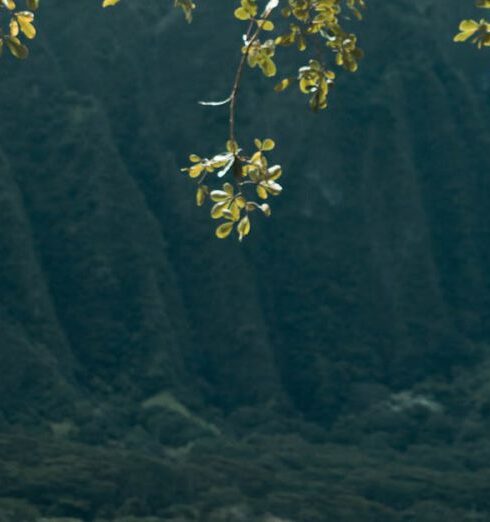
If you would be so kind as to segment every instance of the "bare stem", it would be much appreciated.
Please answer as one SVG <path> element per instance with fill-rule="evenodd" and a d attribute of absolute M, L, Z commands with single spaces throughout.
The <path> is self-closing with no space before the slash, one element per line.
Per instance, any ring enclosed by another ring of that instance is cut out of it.
<path fill-rule="evenodd" d="M 235 121 L 237 100 L 244 66 L 250 50 L 251 46 L 257 37 L 258 35 L 258 30 L 250 39 L 255 21 L 251 20 L 244 40 L 247 42 L 246 47 L 242 54 L 236 73 L 230 97 L 229 112 L 229 138 L 231 141 L 235 141 Z"/>

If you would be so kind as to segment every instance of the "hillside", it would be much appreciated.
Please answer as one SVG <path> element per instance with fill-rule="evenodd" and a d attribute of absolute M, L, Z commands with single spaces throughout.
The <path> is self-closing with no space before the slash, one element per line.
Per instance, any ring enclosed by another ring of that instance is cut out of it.
<path fill-rule="evenodd" d="M 214 240 L 208 212 L 194 207 L 193 185 L 179 170 L 190 152 L 207 155 L 219 150 L 226 138 L 226 115 L 222 109 L 198 106 L 197 100 L 225 98 L 237 56 L 241 25 L 211 3 L 201 8 L 189 28 L 178 13 L 157 0 L 130 1 L 110 10 L 57 0 L 43 8 L 30 60 L 21 63 L 3 58 L 0 91 L 0 333 L 0 522 L 76 517 L 81 520 L 168 521 L 409 522 L 488 520 L 490 509 L 486 485 L 490 477 L 488 436 L 490 404 L 489 160 L 490 131 L 488 54 L 452 44 L 451 36 L 464 11 L 459 2 L 412 1 L 374 2 L 359 32 L 367 55 L 358 74 L 341 76 L 325 114 L 308 114 L 303 97 L 294 92 L 274 94 L 271 82 L 248 70 L 239 111 L 239 132 L 243 140 L 273 136 L 278 144 L 275 154 L 284 166 L 284 194 L 275 202 L 271 220 L 254 222 L 253 235 L 243 243 Z"/>

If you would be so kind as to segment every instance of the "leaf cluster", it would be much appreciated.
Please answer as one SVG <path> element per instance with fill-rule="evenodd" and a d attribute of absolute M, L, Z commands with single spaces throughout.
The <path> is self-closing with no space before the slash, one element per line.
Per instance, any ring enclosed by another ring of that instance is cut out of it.
<path fill-rule="evenodd" d="M 265 153 L 272 150 L 275 145 L 273 139 L 255 140 L 256 151 L 248 157 L 235 141 L 235 110 L 244 65 L 254 68 L 259 68 L 266 77 L 274 77 L 277 73 L 277 66 L 274 60 L 277 48 L 295 46 L 300 54 L 308 50 L 310 55 L 306 64 L 298 68 L 296 76 L 283 79 L 275 87 L 275 92 L 281 92 L 297 81 L 300 92 L 308 95 L 310 108 L 315 111 L 327 108 L 327 96 L 336 76 L 327 63 L 326 51 L 332 52 L 334 57 L 333 64 L 353 73 L 357 70 L 363 52 L 358 48 L 356 35 L 346 30 L 342 24 L 348 18 L 345 13 L 353 13 L 356 19 L 362 19 L 361 11 L 365 6 L 364 0 L 270 0 L 263 4 L 256 0 L 241 0 L 234 11 L 234 17 L 249 24 L 243 38 L 242 55 L 230 96 L 222 102 L 207 102 L 203 104 L 215 106 L 228 104 L 230 112 L 229 138 L 225 151 L 209 159 L 192 154 L 189 160 L 194 164 L 182 170 L 199 182 L 195 200 L 200 207 L 208 196 L 214 204 L 211 209 L 211 218 L 224 220 L 215 230 L 217 238 L 227 238 L 235 228 L 240 241 L 249 234 L 251 228 L 250 213 L 260 209 L 264 215 L 269 216 L 271 212 L 270 206 L 260 201 L 281 194 L 282 188 L 277 181 L 282 174 L 281 165 L 269 166 Z M 214 181 L 230 174 L 232 183 L 228 181 L 218 188 L 210 188 L 205 182 L 212 173 Z M 250 198 L 250 186 L 258 200 Z M 261 40 L 262 33 L 269 33 L 269 37 Z"/>
<path fill-rule="evenodd" d="M 351 13 L 358 19 L 362 18 L 361 12 L 365 7 L 365 0 L 237 0 L 233 13 L 235 18 L 248 24 L 241 47 L 241 56 L 230 96 L 222 102 L 206 102 L 202 104 L 215 106 L 228 105 L 230 113 L 228 139 L 225 150 L 208 159 L 193 154 L 189 157 L 193 165 L 182 170 L 198 182 L 196 201 L 200 207 L 208 197 L 214 204 L 210 212 L 213 219 L 223 219 L 216 229 L 216 235 L 220 238 L 228 237 L 235 228 L 240 241 L 249 234 L 251 228 L 250 213 L 259 210 L 268 217 L 271 213 L 270 206 L 261 201 L 280 194 L 283 188 L 276 181 L 282 174 L 282 168 L 278 165 L 269 166 L 266 154 L 275 147 L 273 139 L 255 140 L 256 151 L 248 156 L 238 145 L 235 136 L 235 115 L 239 90 L 244 67 L 257 68 L 267 77 L 277 76 L 276 50 L 281 47 L 296 47 L 299 53 L 308 54 L 306 63 L 298 68 L 295 76 L 287 77 L 276 84 L 275 91 L 280 92 L 297 82 L 300 92 L 309 96 L 309 105 L 314 112 L 327 108 L 327 98 L 336 76 L 331 67 L 335 65 L 351 72 L 356 71 L 363 53 L 357 45 L 357 36 L 344 27 Z M 0 16 L 4 11 L 9 13 L 8 32 L 0 32 L 0 52 L 4 43 L 16 58 L 27 58 L 28 50 L 20 37 L 31 39 L 36 35 L 33 11 L 38 8 L 39 0 L 24 0 L 29 10 L 16 12 L 15 0 L 0 0 Z M 174 0 L 174 6 L 182 10 L 187 21 L 190 22 L 196 5 L 193 0 Z M 219 180 L 227 175 L 231 180 L 210 188 L 206 183 L 208 179 Z M 102 7 L 107 8 L 119 4 L 121 0 L 101 0 Z M 264 32 L 270 36 L 261 39 Z"/>
<path fill-rule="evenodd" d="M 247 156 L 235 141 L 229 140 L 226 145 L 226 151 L 220 153 L 209 159 L 191 154 L 189 160 L 193 163 L 190 167 L 182 169 L 189 177 L 197 180 L 198 184 L 196 195 L 196 204 L 201 207 L 209 197 L 213 205 L 210 211 L 212 219 L 224 219 L 217 227 L 215 232 L 217 237 L 222 239 L 228 237 L 235 228 L 240 241 L 250 233 L 251 225 L 250 214 L 259 209 L 267 218 L 272 214 L 269 204 L 260 201 L 266 200 L 271 196 L 278 196 L 282 191 L 282 186 L 276 181 L 282 176 L 282 169 L 280 165 L 269 166 L 265 153 L 273 150 L 275 146 L 274 140 L 268 139 L 262 140 L 254 139 L 256 150 L 251 156 Z M 230 177 L 230 181 L 225 182 L 220 186 L 217 182 L 226 176 Z M 208 183 L 213 184 L 212 188 Z"/>
<path fill-rule="evenodd" d="M 464 42 L 468 40 L 480 49 L 483 47 L 490 47 L 490 22 L 484 19 L 477 21 L 473 19 L 466 19 L 461 21 L 459 28 L 459 33 L 454 36 L 454 42 Z M 476 7 L 486 9 L 490 9 L 490 0 L 477 0 Z"/>
<path fill-rule="evenodd" d="M 247 185 L 254 185 L 257 198 L 262 199 L 279 194 L 283 188 L 275 181 L 283 173 L 280 166 L 269 167 L 264 153 L 272 149 L 275 143 L 270 139 L 254 141 L 257 149 L 251 156 L 245 155 L 235 139 L 235 114 L 244 64 L 259 69 L 267 77 L 277 76 L 278 68 L 275 61 L 278 47 L 294 47 L 300 55 L 307 54 L 306 62 L 297 68 L 296 73 L 281 80 L 274 87 L 275 92 L 281 92 L 296 83 L 299 91 L 309 97 L 309 106 L 315 112 L 328 107 L 328 96 L 337 76 L 332 67 L 337 66 L 349 72 L 356 72 L 364 52 L 358 47 L 358 37 L 347 26 L 352 18 L 361 20 L 366 0 L 237 0 L 233 13 L 235 18 L 248 24 L 241 48 L 241 57 L 230 96 L 222 102 L 203 102 L 212 106 L 229 105 L 229 135 L 226 150 L 207 160 L 191 154 L 191 166 L 183 170 L 198 181 L 197 204 L 202 205 L 208 196 L 214 203 L 211 214 L 214 219 L 225 219 L 216 230 L 216 235 L 221 238 L 227 237 L 235 227 L 241 241 L 250 231 L 249 213 L 259 208 L 266 216 L 270 215 L 269 205 L 251 200 L 245 193 Z M 17 10 L 16 0 L 0 0 L 0 22 L 4 22 L 5 28 L 0 24 L 0 55 L 5 46 L 15 58 L 25 59 L 29 52 L 23 40 L 35 38 L 34 12 L 39 6 L 39 0 L 25 0 L 26 10 Z M 490 21 L 467 19 L 461 22 L 453 41 L 460 42 L 470 41 L 479 48 L 490 47 Z M 193 0 L 174 0 L 174 6 L 182 10 L 187 21 L 191 22 L 196 5 Z M 204 182 L 210 173 L 219 179 L 229 174 L 234 184 L 227 181 L 218 189 L 211 189 Z M 476 0 L 476 8 L 490 9 L 490 0 Z M 116 6 L 121 0 L 102 0 L 102 7 Z M 269 34 L 266 38 L 260 39 L 263 33 Z"/>
<path fill-rule="evenodd" d="M 266 77 L 276 76 L 277 68 L 273 60 L 277 47 L 296 47 L 300 53 L 307 52 L 309 58 L 306 64 L 298 68 L 296 76 L 283 79 L 275 87 L 276 92 L 281 92 L 297 81 L 300 92 L 310 95 L 310 107 L 315 111 L 326 108 L 329 85 L 335 80 L 335 75 L 327 64 L 327 59 L 323 52 L 325 48 L 333 52 L 335 64 L 350 72 L 356 71 L 363 52 L 357 45 L 357 36 L 345 28 L 344 24 L 349 18 L 349 12 L 357 19 L 362 19 L 362 11 L 365 7 L 365 0 L 271 0 L 261 12 L 257 0 L 241 0 L 239 7 L 235 9 L 234 14 L 237 19 L 251 22 L 256 28 L 254 40 L 244 37 L 245 45 L 242 49 L 242 53 L 248 53 L 247 62 L 250 67 L 259 67 Z M 258 37 L 258 33 L 263 31 L 272 32 L 272 37 L 262 43 Z M 271 16 L 276 7 L 281 7 L 278 20 L 272 21 Z"/>
<path fill-rule="evenodd" d="M 16 59 L 24 59 L 28 57 L 29 51 L 27 46 L 22 41 L 23 37 L 30 40 L 36 37 L 36 29 L 33 24 L 34 20 L 34 12 L 39 8 L 39 0 L 25 0 L 25 10 L 18 10 L 17 3 L 13 0 L 0 0 L 0 57 L 5 46 Z"/>

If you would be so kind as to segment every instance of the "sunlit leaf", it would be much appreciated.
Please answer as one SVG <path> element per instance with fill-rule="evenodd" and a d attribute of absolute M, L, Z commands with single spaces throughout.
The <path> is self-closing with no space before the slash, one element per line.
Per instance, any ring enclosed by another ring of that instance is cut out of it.
<path fill-rule="evenodd" d="M 234 223 L 232 222 L 226 222 L 217 227 L 215 233 L 218 238 L 222 239 L 228 237 L 233 229 Z"/>
<path fill-rule="evenodd" d="M 31 11 L 36 11 L 39 7 L 40 1 L 38 0 L 26 0 L 26 4 L 28 9 Z"/>
<path fill-rule="evenodd" d="M 16 37 L 9 37 L 5 38 L 5 42 L 8 48 L 13 56 L 19 59 L 26 59 L 29 53 L 28 48 L 20 42 L 20 40 Z"/>
<path fill-rule="evenodd" d="M 239 241 L 242 241 L 243 238 L 250 233 L 251 225 L 250 226 L 250 221 L 248 215 L 241 219 L 237 226 L 237 231 L 239 235 Z"/>

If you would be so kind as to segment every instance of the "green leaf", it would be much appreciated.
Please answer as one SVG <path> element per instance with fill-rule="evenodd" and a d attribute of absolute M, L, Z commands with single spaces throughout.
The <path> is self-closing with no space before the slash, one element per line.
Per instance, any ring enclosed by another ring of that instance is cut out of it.
<path fill-rule="evenodd" d="M 250 221 L 248 216 L 244 216 L 240 221 L 237 226 L 237 231 L 239 235 L 239 241 L 242 241 L 243 238 L 250 233 L 251 225 L 250 226 Z"/>
<path fill-rule="evenodd" d="M 5 39 L 6 44 L 10 51 L 13 56 L 19 59 L 27 59 L 29 52 L 27 47 L 21 43 L 17 37 L 9 37 Z"/>
<path fill-rule="evenodd" d="M 277 92 L 281 92 L 285 90 L 285 89 L 289 87 L 293 80 L 287 78 L 282 80 L 277 84 L 275 85 L 274 90 Z"/>
<path fill-rule="evenodd" d="M 275 142 L 271 139 L 265 139 L 262 144 L 262 150 L 264 151 L 268 151 L 273 150 L 275 146 Z"/>
<path fill-rule="evenodd" d="M 222 239 L 228 237 L 233 229 L 234 223 L 230 221 L 231 222 L 228 222 L 224 223 L 217 227 L 215 233 L 218 238 Z"/>

